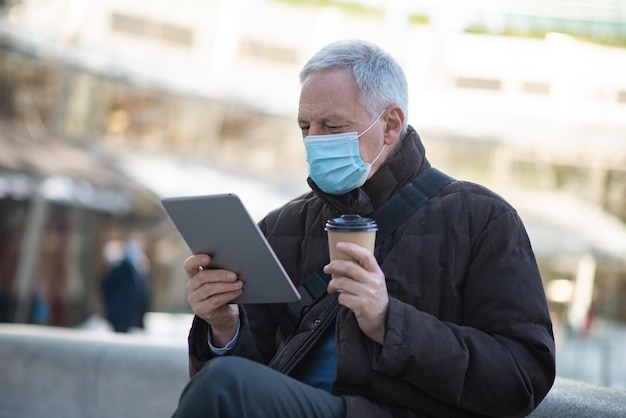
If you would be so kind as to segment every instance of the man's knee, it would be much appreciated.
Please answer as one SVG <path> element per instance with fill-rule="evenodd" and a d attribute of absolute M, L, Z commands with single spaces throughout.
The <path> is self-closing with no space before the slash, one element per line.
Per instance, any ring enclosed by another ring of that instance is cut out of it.
<path fill-rule="evenodd" d="M 216 357 L 209 361 L 203 368 L 192 380 L 204 387 L 203 381 L 207 383 L 212 382 L 211 388 L 221 387 L 224 388 L 232 388 L 236 387 L 241 388 L 250 380 L 250 369 L 261 366 L 261 365 L 250 360 L 244 358 L 233 356 Z M 219 385 L 215 385 L 215 382 L 219 382 Z"/>
<path fill-rule="evenodd" d="M 176 417 L 196 417 L 213 416 L 237 418 L 251 416 L 287 416 L 291 417 L 312 416 L 346 416 L 343 401 L 319 390 L 300 383 L 260 363 L 236 356 L 226 356 L 210 360 L 198 374 L 196 374 L 183 393 Z"/>
<path fill-rule="evenodd" d="M 244 370 L 251 361 L 241 358 L 227 356 L 229 357 L 219 357 L 211 360 L 190 381 L 181 396 L 178 410 L 174 417 L 229 416 L 235 416 L 239 413 L 238 406 L 245 397 L 246 372 Z M 235 408 L 234 412 L 229 410 Z"/>

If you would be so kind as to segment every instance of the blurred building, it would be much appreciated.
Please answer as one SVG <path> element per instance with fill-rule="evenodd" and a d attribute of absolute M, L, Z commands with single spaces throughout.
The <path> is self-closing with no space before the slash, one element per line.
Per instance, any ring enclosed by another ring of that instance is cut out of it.
<path fill-rule="evenodd" d="M 425 140 L 431 161 L 455 176 L 486 183 L 514 203 L 527 223 L 556 316 L 567 322 L 570 311 L 595 309 L 605 317 L 626 319 L 626 132 L 626 1 L 615 1 L 377 2 L 373 0 L 357 6 L 343 0 L 326 7 L 301 6 L 279 1 L 206 0 L 154 1 L 29 0 L 8 2 L 0 28 L 0 57 L 3 92 L 11 92 L 15 105 L 12 111 L 30 133 L 25 141 L 33 151 L 51 155 L 31 134 L 41 131 L 95 158 L 92 168 L 66 176 L 80 188 L 85 182 L 125 197 L 129 188 L 144 197 L 124 208 L 135 216 L 125 217 L 146 230 L 151 248 L 156 310 L 185 310 L 184 283 L 178 268 L 186 250 L 158 208 L 158 197 L 167 194 L 210 193 L 240 186 L 227 178 L 251 176 L 258 182 L 240 192 L 258 215 L 305 189 L 306 166 L 295 117 L 299 90 L 297 74 L 304 61 L 321 46 L 338 38 L 359 37 L 375 41 L 391 52 L 405 68 L 411 90 L 410 120 Z M 20 154 L 6 135 L 0 144 L 0 169 L 13 179 L 28 170 L 10 165 L 4 151 Z M 20 212 L 35 213 L 36 205 L 33 194 L 24 198 Z M 119 220 L 119 209 L 106 211 L 98 205 L 97 213 Z M 108 171 L 115 181 L 91 184 L 89 175 L 104 180 Z M 46 174 L 64 174 L 58 167 Z M 24 226 L 22 213 L 15 223 Z M 94 279 L 84 274 L 83 283 Z"/>

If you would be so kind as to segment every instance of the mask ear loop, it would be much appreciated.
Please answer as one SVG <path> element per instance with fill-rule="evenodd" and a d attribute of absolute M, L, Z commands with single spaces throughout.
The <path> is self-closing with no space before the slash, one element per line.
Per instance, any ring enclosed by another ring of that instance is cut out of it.
<path fill-rule="evenodd" d="M 372 162 L 368 164 L 372 165 L 379 159 L 383 152 L 387 144 L 384 143 L 383 146 L 378 154 Z"/>
<path fill-rule="evenodd" d="M 381 117 L 382 115 L 387 109 L 385 108 L 377 117 L 368 128 L 361 133 L 357 135 L 357 138 L 361 137 L 363 135 L 373 128 L 373 127 L 376 123 Z"/>
<path fill-rule="evenodd" d="M 369 131 L 376 123 L 381 117 L 383 113 L 388 109 L 386 107 L 377 117 L 367 129 L 357 136 L 357 138 L 363 135 Z M 369 162 L 370 167 L 372 165 L 379 159 L 383 152 L 387 144 L 384 143 L 383 146 L 378 154 L 375 158 L 370 164 Z"/>

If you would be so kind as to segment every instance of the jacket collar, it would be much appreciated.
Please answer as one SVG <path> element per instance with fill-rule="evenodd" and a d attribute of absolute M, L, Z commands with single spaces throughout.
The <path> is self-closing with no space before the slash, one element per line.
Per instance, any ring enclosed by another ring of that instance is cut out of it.
<path fill-rule="evenodd" d="M 429 168 L 430 164 L 425 156 L 425 149 L 417 132 L 409 125 L 406 134 L 402 140 L 402 144 L 399 150 L 380 166 L 376 173 L 361 187 L 343 195 L 330 195 L 320 190 L 310 177 L 306 180 L 313 191 L 331 210 L 330 216 L 336 216 L 347 213 L 357 213 L 367 217 L 394 193 L 419 173 Z"/>

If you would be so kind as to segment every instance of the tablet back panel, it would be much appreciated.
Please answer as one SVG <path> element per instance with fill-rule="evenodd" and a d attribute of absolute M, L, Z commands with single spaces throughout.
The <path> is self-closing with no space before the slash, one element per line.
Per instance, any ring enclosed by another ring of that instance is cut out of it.
<path fill-rule="evenodd" d="M 247 211 L 238 196 L 234 194 L 221 194 L 217 195 L 172 197 L 162 199 L 162 203 L 171 219 L 191 250 L 195 254 L 206 253 L 213 257 L 210 268 L 222 268 L 236 272 L 244 284 L 244 291 L 240 297 L 233 301 L 237 303 L 285 303 L 299 300 L 300 296 L 260 230 Z"/>

